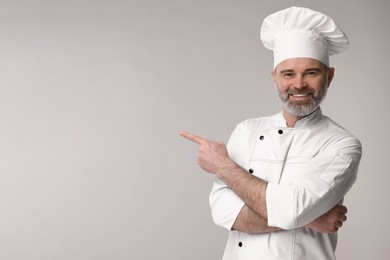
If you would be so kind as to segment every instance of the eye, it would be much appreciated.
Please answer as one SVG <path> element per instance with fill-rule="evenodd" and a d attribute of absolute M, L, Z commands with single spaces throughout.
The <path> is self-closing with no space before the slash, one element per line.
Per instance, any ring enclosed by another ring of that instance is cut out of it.
<path fill-rule="evenodd" d="M 312 77 L 316 76 L 317 74 L 318 76 L 318 71 L 310 71 L 306 72 L 306 75 Z"/>
<path fill-rule="evenodd" d="M 282 73 L 282 76 L 285 78 L 290 78 L 294 77 L 294 73 L 290 72 L 286 72 Z"/>

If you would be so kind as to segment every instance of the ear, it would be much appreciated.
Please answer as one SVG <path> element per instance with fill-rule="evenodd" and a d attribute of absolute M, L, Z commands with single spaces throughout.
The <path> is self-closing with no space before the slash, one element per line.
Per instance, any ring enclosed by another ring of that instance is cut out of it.
<path fill-rule="evenodd" d="M 271 71 L 272 80 L 276 83 L 276 75 L 277 71 L 276 73 L 276 67 L 275 69 Z"/>
<path fill-rule="evenodd" d="M 334 77 L 335 69 L 332 67 L 330 67 L 328 71 L 328 79 L 327 77 L 328 83 L 328 87 L 329 87 Z"/>

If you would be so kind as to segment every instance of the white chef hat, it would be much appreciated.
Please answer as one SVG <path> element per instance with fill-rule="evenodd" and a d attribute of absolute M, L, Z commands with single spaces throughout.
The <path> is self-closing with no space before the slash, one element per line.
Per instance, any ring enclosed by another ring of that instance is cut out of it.
<path fill-rule="evenodd" d="M 339 26 L 329 17 L 323 14 L 307 8 L 297 7 L 291 7 L 270 15 L 264 19 L 261 29 L 261 39 L 265 47 L 274 51 L 274 68 L 282 61 L 291 58 L 303 57 L 317 59 L 329 67 L 329 56 L 335 54 L 345 51 L 348 47 L 349 43 L 348 39 Z"/>

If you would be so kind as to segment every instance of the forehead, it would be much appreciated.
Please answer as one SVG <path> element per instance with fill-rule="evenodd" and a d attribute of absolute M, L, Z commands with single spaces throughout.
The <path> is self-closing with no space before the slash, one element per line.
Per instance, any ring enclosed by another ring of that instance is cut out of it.
<path fill-rule="evenodd" d="M 309 58 L 290 58 L 292 59 L 288 59 L 281 62 L 277 65 L 277 70 L 279 71 L 283 70 L 304 71 L 310 69 L 324 69 L 324 64 L 319 61 L 315 59 Z"/>

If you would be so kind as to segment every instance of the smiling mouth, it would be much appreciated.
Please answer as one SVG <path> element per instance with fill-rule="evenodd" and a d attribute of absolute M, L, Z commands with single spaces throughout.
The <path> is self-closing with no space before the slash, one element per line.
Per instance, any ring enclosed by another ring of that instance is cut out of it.
<path fill-rule="evenodd" d="M 302 94 L 288 94 L 291 96 L 299 98 L 306 97 L 310 95 L 312 93 L 304 93 Z"/>

